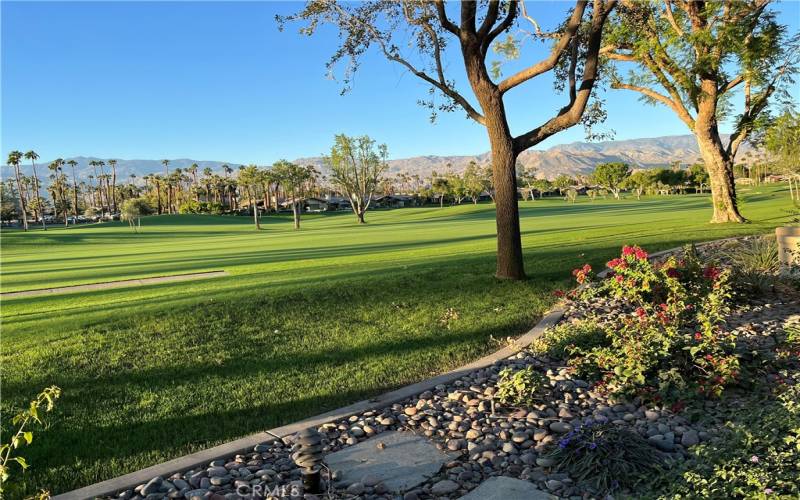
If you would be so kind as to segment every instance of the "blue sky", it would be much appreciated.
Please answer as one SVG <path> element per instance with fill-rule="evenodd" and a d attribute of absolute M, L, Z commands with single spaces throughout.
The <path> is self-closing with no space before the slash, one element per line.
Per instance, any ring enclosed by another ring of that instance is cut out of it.
<path fill-rule="evenodd" d="M 367 134 L 388 145 L 392 159 L 420 155 L 474 154 L 489 150 L 485 130 L 459 112 L 441 115 L 435 125 L 428 122 L 428 111 L 414 104 L 426 94 L 426 87 L 414 77 L 375 53 L 366 56 L 350 93 L 340 96 L 341 84 L 326 77 L 325 63 L 336 45 L 336 34 L 328 29 L 313 38 L 298 36 L 295 25 L 279 33 L 273 16 L 299 10 L 301 3 L 254 2 L 228 3 L 204 2 L 1 2 L 2 23 L 2 155 L 13 149 L 35 149 L 44 160 L 78 155 L 132 159 L 184 158 L 267 164 L 279 158 L 313 157 L 329 149 L 334 133 Z M 634 93 L 613 90 L 604 96 L 610 113 L 604 129 L 613 129 L 619 139 L 688 133 L 671 111 L 641 104 Z M 511 91 L 507 99 L 512 131 L 518 134 L 542 122 L 563 104 L 564 96 L 553 93 L 551 81 L 544 79 Z M 555 25 L 572 3 L 558 2 L 529 2 L 529 7 L 545 27 Z M 800 2 L 781 3 L 781 19 L 797 31 L 800 20 Z M 553 137 L 538 148 L 584 139 L 583 128 L 576 127 Z M 456 57 L 449 64 L 459 82 L 465 83 Z M 522 55 L 531 59 L 541 53 L 542 47 Z"/>

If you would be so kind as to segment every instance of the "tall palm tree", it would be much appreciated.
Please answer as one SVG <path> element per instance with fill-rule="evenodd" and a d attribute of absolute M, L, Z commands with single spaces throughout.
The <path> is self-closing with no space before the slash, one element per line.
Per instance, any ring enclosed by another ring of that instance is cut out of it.
<path fill-rule="evenodd" d="M 47 230 L 45 219 L 44 208 L 41 201 L 40 196 L 40 186 L 38 176 L 36 171 L 36 167 L 35 160 L 39 159 L 39 155 L 35 151 L 31 150 L 24 154 L 25 158 L 30 160 L 32 164 L 32 168 L 34 181 L 34 187 L 36 199 L 36 204 L 40 213 L 41 211 L 42 226 L 45 231 Z"/>
<path fill-rule="evenodd" d="M 164 178 L 163 178 L 165 182 L 168 180 L 169 176 L 169 169 L 168 164 L 169 166 L 170 161 L 166 159 L 163 159 L 161 163 L 163 164 L 165 169 Z M 167 199 L 167 209 L 168 213 L 171 213 L 169 206 L 169 199 Z M 169 196 L 169 189 L 166 194 Z"/>
<path fill-rule="evenodd" d="M 111 193 L 113 208 L 113 213 L 117 213 L 116 189 L 116 168 L 117 160 L 111 158 L 108 162 L 112 169 L 112 174 Z"/>
<path fill-rule="evenodd" d="M 66 162 L 70 166 L 72 171 L 73 189 L 73 214 L 75 218 L 75 222 L 77 225 L 78 207 L 78 193 L 77 180 L 76 176 L 75 167 L 78 163 L 74 159 L 70 159 L 70 160 Z"/>
<path fill-rule="evenodd" d="M 26 232 L 28 230 L 27 217 L 26 202 L 22 184 L 20 169 L 20 162 L 23 155 L 20 151 L 10 151 L 7 163 L 14 167 L 19 199 L 21 209 L 22 213 L 21 216 L 23 223 L 23 228 Z"/>

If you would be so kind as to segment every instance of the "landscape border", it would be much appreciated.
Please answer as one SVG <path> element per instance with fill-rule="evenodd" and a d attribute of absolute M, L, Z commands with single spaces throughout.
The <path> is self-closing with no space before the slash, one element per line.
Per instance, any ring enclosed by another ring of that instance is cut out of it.
<path fill-rule="evenodd" d="M 250 452 L 256 445 L 273 442 L 312 426 L 316 427 L 329 422 L 345 419 L 353 415 L 388 406 L 431 389 L 438 385 L 447 384 L 456 380 L 473 371 L 489 367 L 496 362 L 510 357 L 529 345 L 536 339 L 542 336 L 545 331 L 559 322 L 565 313 L 564 302 L 559 301 L 543 315 L 534 327 L 507 346 L 470 363 L 442 374 L 383 394 L 371 399 L 361 401 L 289 424 L 253 434 L 187 455 L 52 497 L 55 500 L 78 500 L 113 495 L 120 491 L 133 488 L 148 481 L 157 476 L 167 477 L 175 473 L 184 472 L 197 467 L 206 465 L 215 459 Z M 684 247 L 680 246 L 650 254 L 648 258 L 656 258 L 679 251 Z M 708 241 L 695 244 L 698 248 L 707 245 L 741 238 L 740 236 Z M 598 273 L 598 277 L 604 277 L 610 270 L 606 269 Z"/>

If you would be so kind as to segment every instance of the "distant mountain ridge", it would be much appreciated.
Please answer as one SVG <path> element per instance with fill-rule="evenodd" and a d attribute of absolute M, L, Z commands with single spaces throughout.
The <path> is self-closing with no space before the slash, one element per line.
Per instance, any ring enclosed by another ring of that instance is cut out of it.
<path fill-rule="evenodd" d="M 576 142 L 554 146 L 545 150 L 527 150 L 519 156 L 518 162 L 527 167 L 537 167 L 539 176 L 552 179 L 562 174 L 573 175 L 590 173 L 597 164 L 618 161 L 629 163 L 636 168 L 653 168 L 667 166 L 674 161 L 689 164 L 699 161 L 700 154 L 693 135 L 679 135 L 662 137 L 596 142 Z M 487 152 L 476 155 L 446 156 L 426 155 L 389 161 L 390 173 L 407 173 L 427 177 L 434 171 L 441 173 L 449 169 L 456 172 L 463 171 L 472 160 L 483 165 L 490 161 L 491 155 Z M 117 182 L 127 182 L 132 174 L 139 178 L 152 173 L 164 173 L 164 167 L 159 160 L 129 160 L 117 159 Z M 238 170 L 240 164 L 220 161 L 205 161 L 182 158 L 184 159 L 170 159 L 169 167 L 170 171 L 177 168 L 186 169 L 196 162 L 199 177 L 205 168 L 211 168 L 214 173 L 223 175 L 223 164 Z M 95 173 L 89 162 L 100 158 L 82 156 L 71 158 L 77 162 L 76 173 L 83 180 Z M 295 163 L 315 165 L 325 174 L 326 169 L 321 156 L 295 159 Z M 38 175 L 46 182 L 49 174 L 47 167 L 50 162 L 37 162 Z M 27 176 L 31 174 L 29 161 L 22 164 Z M 746 143 L 739 152 L 741 156 L 751 148 Z M 105 172 L 110 174 L 110 168 L 106 164 Z M 71 170 L 66 166 L 66 172 L 71 176 Z"/>

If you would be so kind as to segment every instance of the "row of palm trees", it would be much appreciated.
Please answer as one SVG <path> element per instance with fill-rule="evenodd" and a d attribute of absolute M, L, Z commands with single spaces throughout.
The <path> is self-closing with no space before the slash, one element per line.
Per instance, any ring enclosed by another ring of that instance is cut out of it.
<path fill-rule="evenodd" d="M 131 182 L 122 189 L 117 185 L 116 160 L 93 160 L 88 163 L 94 168 L 94 175 L 88 175 L 88 183 L 79 180 L 76 169 L 79 163 L 72 159 L 65 161 L 59 157 L 48 165 L 50 183 L 47 188 L 52 200 L 53 213 L 57 216 L 62 215 L 65 226 L 69 224 L 70 212 L 75 220 L 78 218 L 81 204 L 78 198 L 83 198 L 83 204 L 86 208 L 85 212 L 116 213 L 121 194 L 126 198 L 138 196 L 138 189 L 133 182 L 136 176 L 131 173 Z M 41 221 L 43 229 L 47 230 L 47 200 L 41 197 L 42 185 L 38 175 L 36 161 L 40 156 L 33 150 L 23 153 L 16 150 L 9 153 L 7 164 L 14 168 L 16 195 L 23 227 L 28 230 L 28 214 L 32 213 L 35 220 Z M 31 161 L 32 176 L 25 176 L 21 170 L 23 158 Z M 112 172 L 107 174 L 104 168 L 107 164 Z"/>

